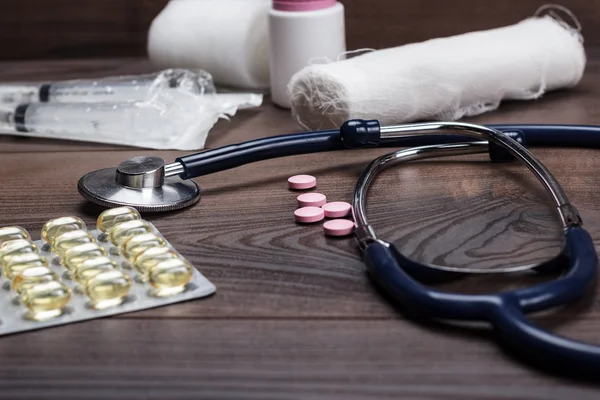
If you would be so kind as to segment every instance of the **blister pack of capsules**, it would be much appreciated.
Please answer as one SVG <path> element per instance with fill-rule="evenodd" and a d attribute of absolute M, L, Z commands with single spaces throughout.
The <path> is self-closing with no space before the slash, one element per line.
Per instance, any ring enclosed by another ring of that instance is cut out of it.
<path fill-rule="evenodd" d="M 97 221 L 97 229 L 89 230 L 81 219 L 71 216 L 62 217 L 50 220 L 41 229 L 41 240 L 32 241 L 29 232 L 18 226 L 0 227 L 0 335 L 32 330 L 162 306 L 183 301 L 205 297 L 215 292 L 215 286 L 181 255 L 150 222 L 143 220 L 136 209 L 128 207 L 108 209 L 100 215 Z"/>

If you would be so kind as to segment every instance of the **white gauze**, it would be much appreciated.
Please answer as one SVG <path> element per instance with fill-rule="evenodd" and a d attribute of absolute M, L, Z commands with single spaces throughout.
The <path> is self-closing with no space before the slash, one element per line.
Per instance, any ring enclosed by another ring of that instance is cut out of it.
<path fill-rule="evenodd" d="M 243 88 L 265 88 L 269 87 L 268 34 L 268 16 L 269 0 L 171 0 L 151 24 L 148 36 L 148 54 L 151 61 L 161 68 L 197 68 L 206 70 L 212 75 L 215 83 Z"/>
<path fill-rule="evenodd" d="M 515 25 L 491 30 L 475 32 L 376 51 L 335 63 L 308 66 L 293 76 L 288 87 L 291 97 L 293 114 L 302 125 L 311 129 L 317 129 L 338 126 L 346 120 L 355 118 L 376 119 L 386 125 L 425 120 L 456 120 L 466 116 L 472 116 L 496 109 L 502 100 L 526 100 L 539 98 L 544 92 L 576 85 L 581 79 L 586 61 L 583 40 L 579 32 L 548 16 L 527 19 Z"/>

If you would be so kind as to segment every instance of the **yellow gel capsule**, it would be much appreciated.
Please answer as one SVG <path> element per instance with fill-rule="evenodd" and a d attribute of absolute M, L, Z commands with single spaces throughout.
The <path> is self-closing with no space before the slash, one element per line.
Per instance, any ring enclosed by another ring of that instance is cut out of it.
<path fill-rule="evenodd" d="M 134 236 L 129 239 L 123 244 L 121 248 L 121 252 L 125 258 L 129 260 L 133 260 L 137 255 L 150 248 L 159 247 L 165 247 L 166 245 L 164 239 L 157 235 L 153 233 L 143 234 Z"/>
<path fill-rule="evenodd" d="M 43 240 L 50 244 L 53 244 L 54 239 L 66 232 L 80 230 L 87 230 L 85 223 L 81 219 L 76 217 L 68 216 L 69 217 L 64 217 L 53 219 L 49 221 L 43 226 L 41 235 L 42 235 Z"/>
<path fill-rule="evenodd" d="M 161 297 L 173 295 L 183 291 L 192 278 L 193 268 L 187 261 L 177 258 L 179 259 L 174 259 L 162 261 L 152 268 L 149 273 L 149 283 L 158 290 L 154 292 L 154 295 Z"/>
<path fill-rule="evenodd" d="M 166 247 L 154 247 L 148 249 L 143 252 L 138 254 L 134 260 L 133 265 L 136 270 L 142 275 L 143 279 L 147 276 L 151 268 L 155 266 L 162 261 L 172 259 L 177 259 L 179 256 L 173 251 Z"/>
<path fill-rule="evenodd" d="M 34 243 L 27 239 L 19 239 L 15 240 L 12 240 L 5 243 L 0 247 L 0 267 L 5 263 L 5 260 L 13 256 L 18 255 L 30 253 L 37 253 L 39 250 L 37 246 Z"/>
<path fill-rule="evenodd" d="M 116 246 L 120 248 L 127 240 L 134 236 L 147 233 L 152 233 L 152 229 L 151 225 L 147 222 L 143 220 L 135 220 L 124 222 L 114 226 L 110 234 L 110 239 L 112 243 Z"/>
<path fill-rule="evenodd" d="M 106 250 L 102 247 L 96 243 L 92 242 L 88 243 L 81 244 L 70 248 L 64 252 L 63 264 L 71 271 L 75 271 L 78 267 L 78 265 L 88 259 L 104 256 L 106 256 Z"/>
<path fill-rule="evenodd" d="M 62 314 L 64 308 L 68 303 L 71 297 L 71 292 L 69 287 L 63 283 L 58 281 L 50 281 L 35 285 L 22 292 L 22 298 L 23 304 L 32 311 L 27 317 L 37 320 L 42 320 L 52 318 Z"/>
<path fill-rule="evenodd" d="M 88 280 L 85 286 L 85 292 L 92 301 L 92 307 L 99 309 L 115 306 L 122 303 L 130 290 L 132 283 L 130 277 L 118 270 L 114 270 L 100 273 Z"/>
<path fill-rule="evenodd" d="M 28 268 L 16 275 L 12 282 L 12 289 L 18 293 L 22 293 L 32 287 L 40 283 L 42 283 L 59 280 L 58 275 L 48 267 L 42 266 L 38 267 L 34 267 Z"/>
<path fill-rule="evenodd" d="M 6 277 L 12 281 L 16 276 L 28 268 L 44 266 L 48 265 L 47 259 L 37 253 L 26 253 L 9 257 L 5 263 L 4 268 L 4 273 Z"/>
<path fill-rule="evenodd" d="M 97 227 L 102 233 L 109 234 L 112 229 L 117 225 L 124 222 L 141 219 L 139 212 L 135 208 L 129 207 L 121 207 L 107 210 L 100 214 L 97 220 Z"/>
<path fill-rule="evenodd" d="M 0 244 L 3 244 L 13 240 L 24 239 L 30 239 L 30 235 L 24 228 L 16 226 L 11 226 L 7 227 L 0 228 Z"/>
<path fill-rule="evenodd" d="M 94 237 L 88 232 L 84 230 L 73 230 L 64 233 L 54 238 L 52 245 L 52 250 L 56 253 L 61 257 L 64 257 L 66 251 L 72 248 L 82 244 L 89 243 L 94 243 L 95 241 Z"/>
<path fill-rule="evenodd" d="M 75 274 L 75 279 L 80 283 L 85 285 L 90 279 L 101 273 L 118 269 L 117 263 L 107 257 L 103 256 L 101 257 L 91 258 L 84 261 L 78 265 Z"/>

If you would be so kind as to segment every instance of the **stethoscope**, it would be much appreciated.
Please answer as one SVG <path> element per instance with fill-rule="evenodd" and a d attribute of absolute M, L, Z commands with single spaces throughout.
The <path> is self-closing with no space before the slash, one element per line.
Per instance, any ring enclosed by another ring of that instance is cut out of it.
<path fill-rule="evenodd" d="M 370 276 L 392 299 L 421 316 L 439 320 L 489 321 L 499 333 L 500 338 L 530 358 L 567 367 L 600 368 L 600 346 L 585 344 L 554 335 L 536 326 L 526 319 L 525 314 L 563 305 L 582 296 L 596 278 L 597 256 L 591 236 L 583 229 L 579 214 L 549 170 L 528 151 L 524 145 L 600 147 L 600 128 L 588 126 L 534 125 L 500 125 L 488 127 L 462 123 L 426 123 L 381 127 L 377 121 L 350 120 L 338 130 L 319 131 L 272 137 L 224 147 L 178 158 L 171 165 L 156 157 L 137 157 L 121 163 L 118 167 L 91 172 L 80 179 L 78 189 L 86 199 L 106 207 L 129 205 L 144 211 L 164 211 L 182 208 L 198 202 L 200 190 L 192 178 L 270 158 L 332 150 L 377 147 L 415 147 L 382 156 L 372 161 L 359 178 L 353 197 L 353 214 L 356 226 L 355 234 Z M 469 273 L 487 273 L 491 270 L 447 267 L 420 263 L 403 256 L 393 245 L 378 238 L 366 217 L 366 199 L 369 188 L 380 171 L 398 163 L 425 158 L 478 153 L 489 152 L 492 161 L 503 161 L 515 158 L 521 161 L 533 172 L 552 198 L 564 229 L 565 243 L 560 255 L 543 263 L 492 270 L 505 273 L 527 270 L 542 271 L 562 271 L 563 275 L 553 281 L 518 290 L 481 295 L 468 295 L 438 291 L 425 286 L 421 283 L 447 279 Z M 465 136 L 476 140 L 465 143 Z"/>
<path fill-rule="evenodd" d="M 160 157 L 141 156 L 128 159 L 114 168 L 108 168 L 88 173 L 78 181 L 78 191 L 87 200 L 105 207 L 113 207 L 125 205 L 136 207 L 140 212 L 155 212 L 176 210 L 193 205 L 200 199 L 200 187 L 190 179 L 272 158 L 328 151 L 380 147 L 408 147 L 432 144 L 453 143 L 464 141 L 464 136 L 456 135 L 457 131 L 466 132 L 477 125 L 464 124 L 430 123 L 381 127 L 377 121 L 349 120 L 339 129 L 281 135 L 240 143 L 177 158 L 174 162 L 168 164 Z M 528 146 L 600 146 L 600 128 L 591 126 L 533 125 L 496 125 L 489 127 L 526 139 Z"/>

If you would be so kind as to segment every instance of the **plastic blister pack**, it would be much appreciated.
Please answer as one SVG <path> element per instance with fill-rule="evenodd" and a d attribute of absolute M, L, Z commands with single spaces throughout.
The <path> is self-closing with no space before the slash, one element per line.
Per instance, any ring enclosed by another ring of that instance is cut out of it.
<path fill-rule="evenodd" d="M 153 74 L 133 76 L 110 77 L 97 80 L 79 80 L 30 84 L 24 83 L 0 85 L 0 131 L 15 135 L 107 143 L 157 149 L 197 150 L 203 148 L 209 131 L 219 118 L 234 116 L 238 109 L 256 107 L 262 104 L 262 94 L 250 93 L 217 93 L 211 75 L 203 70 L 169 69 Z"/>
<path fill-rule="evenodd" d="M 34 242 L 23 228 L 15 227 L 0 228 L 0 265 L 2 269 L 0 280 L 0 335 L 38 329 L 146 309 L 204 297 L 215 292 L 216 287 L 185 259 L 152 224 L 142 219 L 134 208 L 124 207 L 105 211 L 98 219 L 98 229 L 89 231 L 81 220 L 75 217 L 62 217 L 50 221 L 42 228 L 42 239 Z"/>

